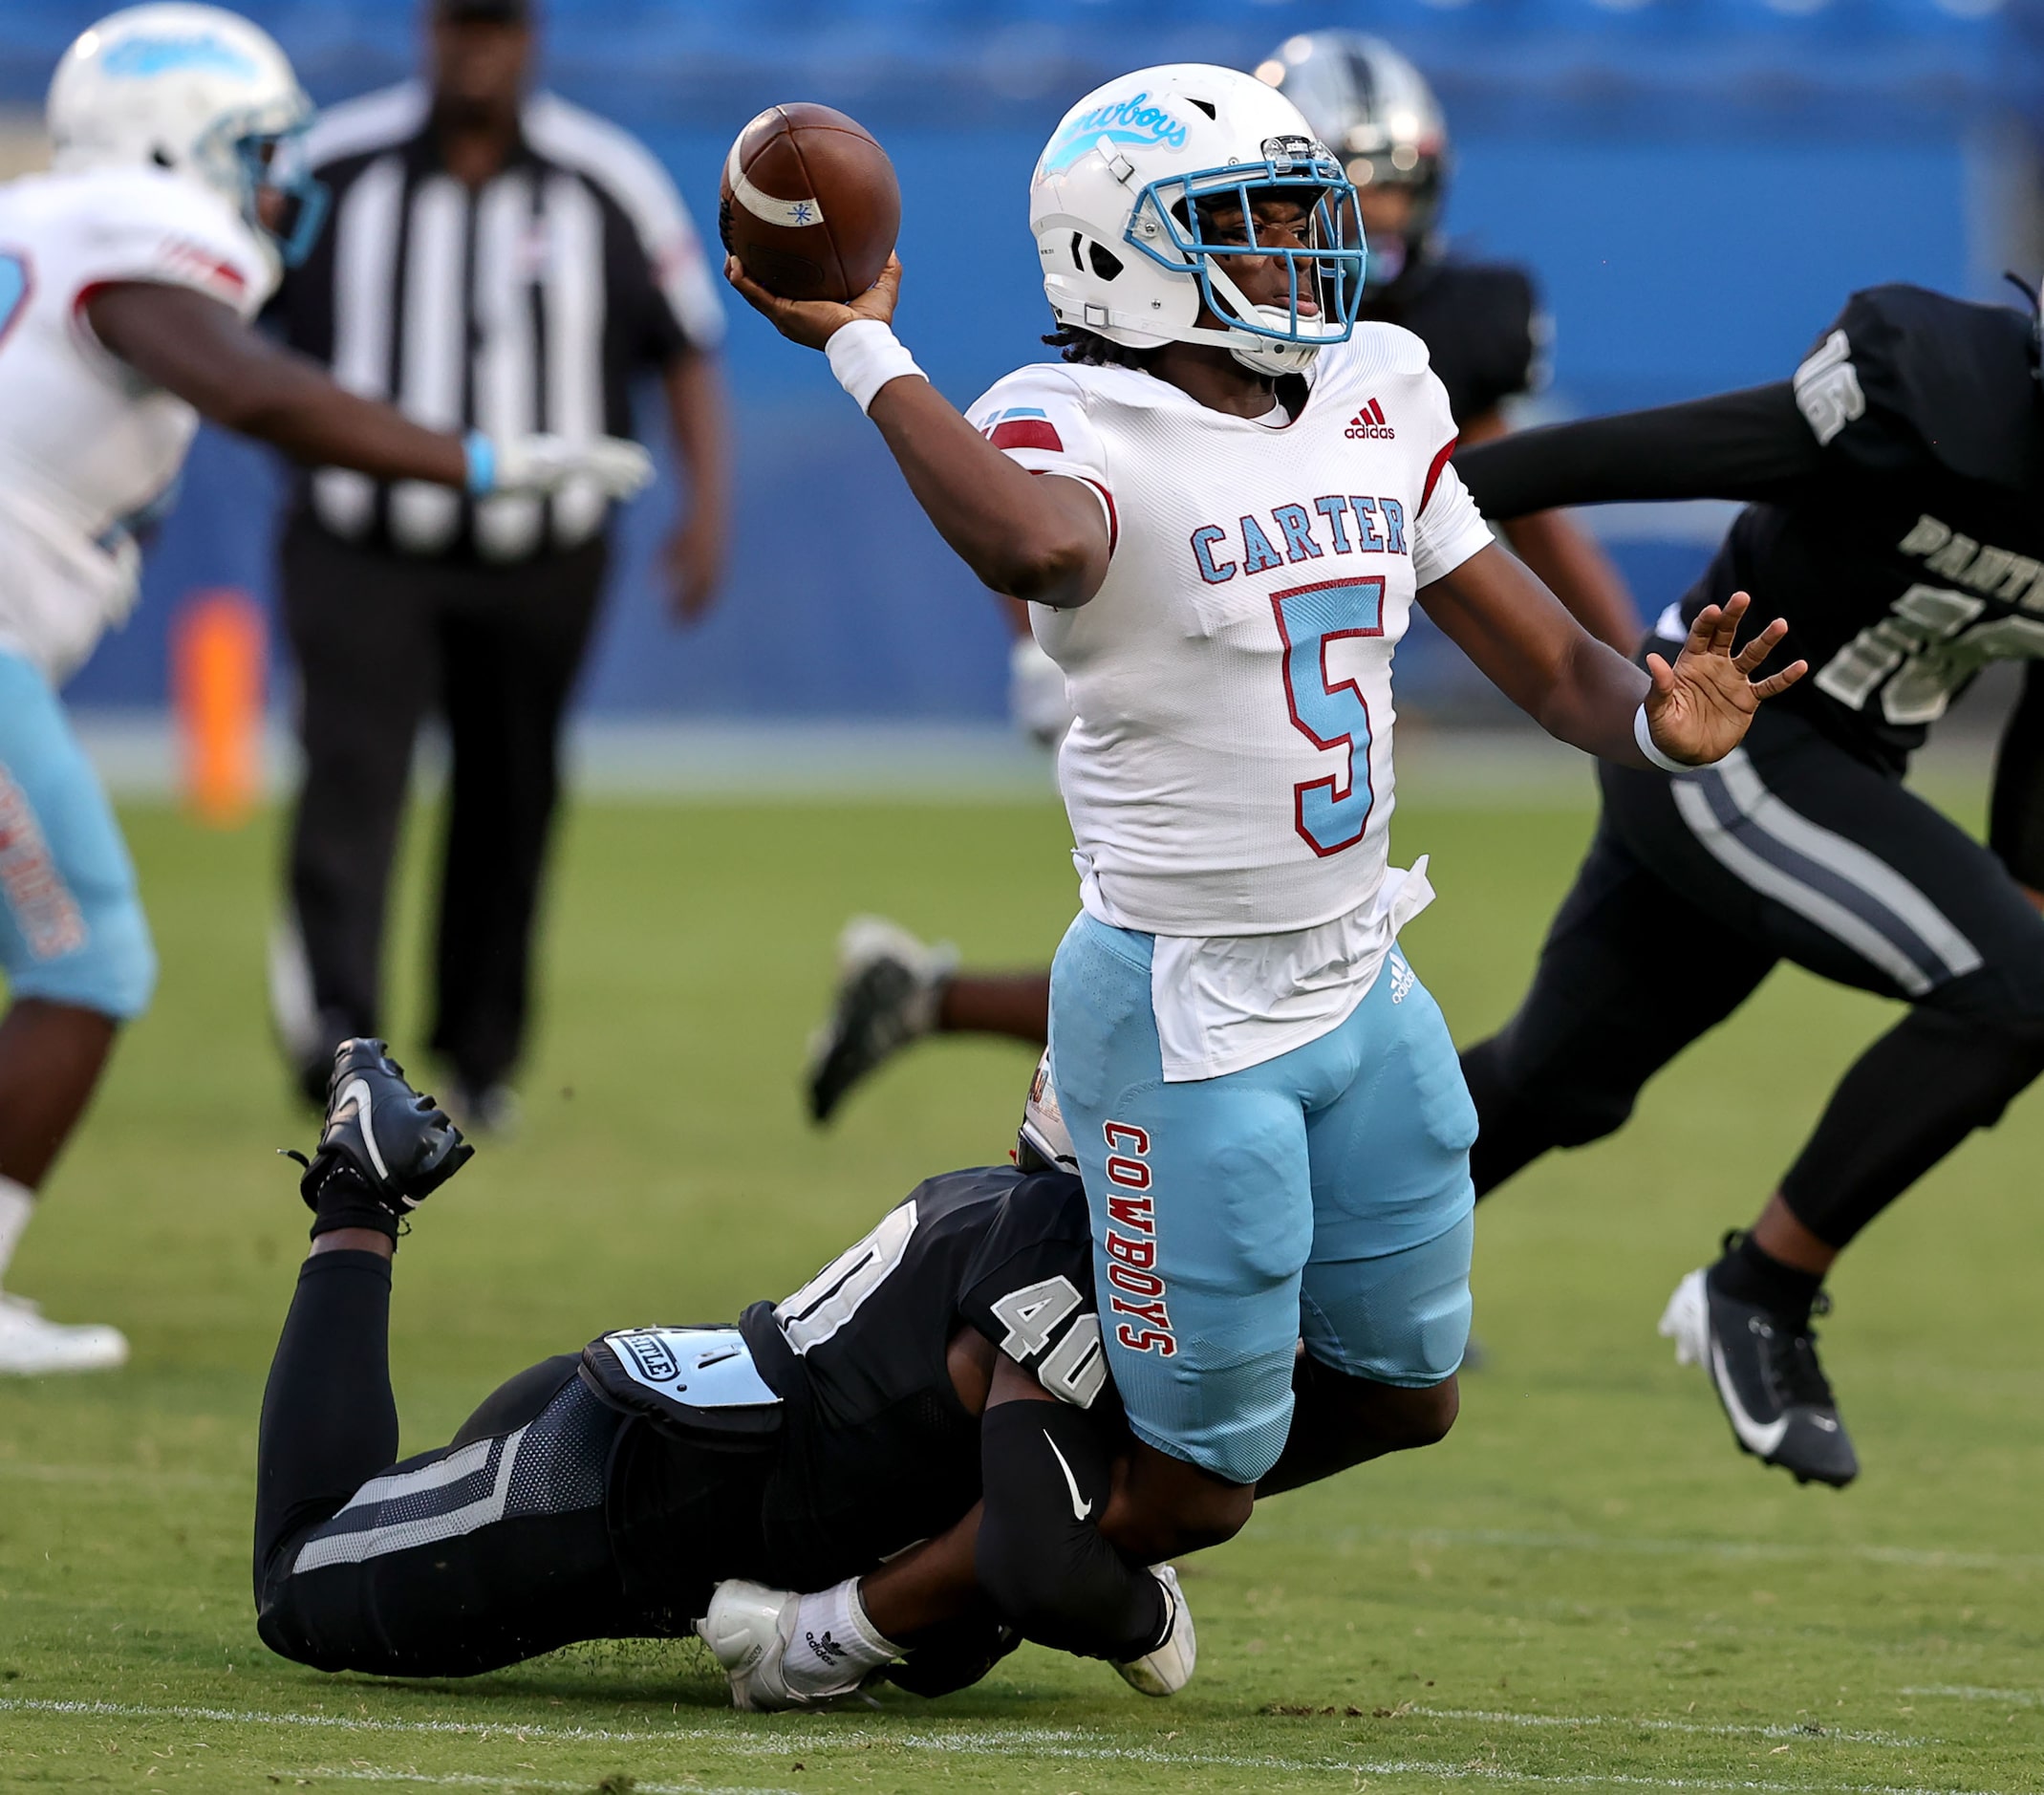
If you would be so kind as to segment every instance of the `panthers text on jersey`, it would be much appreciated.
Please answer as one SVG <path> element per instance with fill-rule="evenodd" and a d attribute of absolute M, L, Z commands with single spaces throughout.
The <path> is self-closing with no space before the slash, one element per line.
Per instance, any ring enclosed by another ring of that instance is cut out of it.
<path fill-rule="evenodd" d="M 1175 387 L 1130 367 L 1038 364 L 1000 380 L 971 411 L 971 422 L 1023 467 L 1082 480 L 1098 495 L 1112 541 L 1108 575 L 1088 604 L 1068 611 L 1031 607 L 1036 638 L 1065 673 L 1076 719 L 1058 760 L 1087 912 L 1113 926 L 1225 946 L 1248 937 L 1303 936 L 1345 919 L 1370 919 L 1385 889 L 1392 782 L 1391 661 L 1418 591 L 1488 545 L 1490 533 L 1449 462 L 1456 438 L 1445 395 L 1416 336 L 1380 323 L 1322 353 L 1304 408 L 1254 420 L 1207 408 Z M 1197 1047 L 1168 1076 L 1205 1076 L 1267 1057 L 1339 1023 L 1372 981 L 1390 937 L 1382 919 L 1340 941 L 1302 941 L 1305 961 L 1263 960 L 1274 994 L 1342 961 L 1320 1014 L 1302 1028 L 1226 1048 L 1206 1017 L 1160 1028 Z M 1224 972 L 1229 1007 L 1258 1014 L 1262 998 Z"/>
<path fill-rule="evenodd" d="M 150 386 L 98 345 L 83 314 L 84 303 L 101 287 L 131 282 L 189 287 L 251 317 L 270 292 L 272 269 L 249 228 L 223 199 L 188 181 L 144 169 L 25 177 L 0 187 L 0 646 L 22 656 L 58 683 L 87 658 L 104 628 L 123 617 L 135 595 L 140 564 L 132 531 L 167 501 L 197 426 L 197 412 L 177 397 Z"/>
<path fill-rule="evenodd" d="M 2044 415 L 2032 367 L 2030 319 L 2014 310 L 1971 304 L 1913 287 L 1889 286 L 1857 293 L 1796 372 L 1794 391 L 1805 422 L 1822 448 L 1820 470 L 1739 515 L 1708 573 L 1681 605 L 1685 624 L 1706 604 L 1750 589 L 1761 613 L 1788 619 L 1790 632 L 1775 659 L 1807 658 L 1812 675 L 1781 700 L 1864 758 L 1899 766 L 1970 678 L 1990 659 L 2044 657 Z"/>
<path fill-rule="evenodd" d="M 1051 1395 L 1081 1409 L 1112 1404 L 1095 1304 L 1090 1224 L 1082 1184 L 1063 1172 L 1027 1175 L 1004 1165 L 956 1172 L 928 1179 L 787 1300 L 751 1306 L 740 1323 L 760 1373 L 785 1402 L 785 1425 L 763 1503 L 768 1574 L 794 1589 L 823 1589 L 951 1525 L 978 1501 L 980 1487 L 979 1419 L 958 1399 L 946 1358 L 952 1338 L 969 1327 L 1035 1376 Z"/>

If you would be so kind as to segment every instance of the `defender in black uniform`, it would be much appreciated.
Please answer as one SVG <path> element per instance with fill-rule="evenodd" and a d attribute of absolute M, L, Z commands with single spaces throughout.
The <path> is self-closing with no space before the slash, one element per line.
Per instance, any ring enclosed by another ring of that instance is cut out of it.
<path fill-rule="evenodd" d="M 1381 39 L 1337 29 L 1292 37 L 1255 72 L 1292 99 L 1356 184 L 1369 247 L 1361 320 L 1393 323 L 1418 335 L 1444 387 L 1464 446 L 1504 436 L 1508 402 L 1541 385 L 1548 329 L 1530 275 L 1517 266 L 1466 262 L 1447 254 L 1438 224 L 1452 157 L 1446 124 L 1436 98 L 1416 67 Z M 1048 972 L 959 970 L 952 949 L 929 946 L 885 919 L 861 918 L 848 924 L 839 942 L 840 976 L 831 1013 L 812 1040 L 805 1080 L 813 1119 L 826 1123 L 852 1088 L 899 1049 L 931 1033 L 992 1033 L 1042 1046 L 1047 1037 Z M 1624 580 L 1602 550 L 1559 509 L 1517 515 L 1501 526 L 1511 547 L 1591 634 L 1630 656 L 1640 644 L 1641 621 Z M 1029 681 L 1048 681 L 1048 703 L 1030 698 L 1032 729 L 1052 746 L 1069 723 L 1062 675 L 1028 637 L 1027 607 L 1007 599 L 1019 636 L 1017 667 Z"/>
<path fill-rule="evenodd" d="M 1548 1149 L 1598 1139 L 1623 1124 L 1646 1078 L 1741 1003 L 1779 959 L 1913 1006 L 1844 1076 L 1812 1136 L 1753 1228 L 1679 1287 L 1661 1324 L 1683 1360 L 1705 1364 L 1743 1449 L 1809 1480 L 1844 1485 L 1858 1471 L 1808 1325 L 1823 1276 L 1857 1233 L 1974 1129 L 1992 1125 L 2044 1062 L 2044 685 L 2034 666 L 2001 746 L 1986 848 L 1902 786 L 1910 752 L 1987 660 L 2044 657 L 2044 433 L 2034 317 L 1897 285 L 1857 293 L 1788 382 L 1653 411 L 1531 432 L 1463 455 L 1457 466 L 1488 516 L 1572 504 L 1714 496 L 1749 501 L 1699 585 L 1662 617 L 1653 634 L 1663 652 L 1699 609 L 1744 588 L 1790 623 L 1779 656 L 1807 658 L 1813 674 L 1758 718 L 1744 746 L 1716 767 L 1669 776 L 1600 766 L 1604 814 L 1587 859 L 1552 929 L 1531 991 L 1513 1022 L 1462 1061 L 1482 1124 L 1472 1165 L 1480 1197 Z M 1673 943 L 1710 941 L 1713 977 L 1671 984 L 1663 975 Z"/>
<path fill-rule="evenodd" d="M 1022 1137 L 1036 1171 L 987 1167 L 931 1179 L 786 1302 L 754 1304 L 735 1329 L 631 1330 L 521 1372 L 484 1402 L 448 1446 L 393 1464 L 398 1431 L 386 1363 L 391 1255 L 398 1219 L 461 1166 L 471 1150 L 374 1042 L 349 1042 L 337 1053 L 323 1137 L 301 1184 L 316 1221 L 265 1396 L 259 1448 L 255 1585 L 259 1633 L 275 1652 L 318 1668 L 412 1676 L 472 1675 L 590 1637 L 686 1635 L 702 1616 L 743 1706 L 797 1706 L 848 1692 L 886 1666 L 903 1686 L 932 1695 L 976 1680 L 1021 1635 L 1113 1662 L 1145 1693 L 1168 1694 L 1192 1674 L 1192 1625 L 1173 1574 L 1123 1557 L 1108 1539 L 1154 1546 L 1111 1499 L 1112 1454 L 1127 1438 L 1107 1375 L 1092 1291 L 1090 1227 L 1080 1179 L 1051 1164 L 1041 1106 L 1033 1106 Z M 745 1634 L 746 1600 L 772 1593 L 764 1630 Z"/>
<path fill-rule="evenodd" d="M 1528 271 L 1517 266 L 1468 261 L 1449 253 L 1438 224 L 1452 161 L 1450 138 L 1439 101 L 1417 68 L 1382 38 L 1333 29 L 1291 37 L 1256 71 L 1297 104 L 1318 136 L 1340 156 L 1358 194 L 1369 251 L 1361 318 L 1396 324 L 1420 336 L 1447 391 L 1462 445 L 1469 446 L 1505 435 L 1507 404 L 1544 384 L 1546 350 L 1553 333 Z M 1600 548 L 1560 511 L 1518 515 L 1501 526 L 1512 549 L 1592 633 L 1628 656 L 1639 646 L 1640 619 L 1623 579 Z"/>

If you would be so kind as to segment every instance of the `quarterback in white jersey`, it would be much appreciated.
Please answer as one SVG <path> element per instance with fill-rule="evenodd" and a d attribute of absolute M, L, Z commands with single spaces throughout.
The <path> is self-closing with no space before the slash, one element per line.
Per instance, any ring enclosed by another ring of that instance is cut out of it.
<path fill-rule="evenodd" d="M 837 378 L 872 419 L 934 524 L 988 586 L 1030 602 L 1036 638 L 1065 671 L 1076 719 L 1060 757 L 1084 906 L 1053 968 L 1050 1026 L 1055 1082 L 1092 1207 L 1105 1346 L 1138 1444 L 1128 1495 L 1177 1546 L 1227 1537 L 1277 1459 L 1317 1455 L 1316 1475 L 1447 1431 L 1468 1324 L 1473 1112 L 1441 1014 L 1393 944 L 1399 923 L 1428 898 L 1423 873 L 1389 869 L 1393 654 L 1417 601 L 1505 692 L 1560 739 L 1629 766 L 1706 764 L 1735 746 L 1757 704 L 1799 676 L 1750 677 L 1783 633 L 1776 623 L 1732 654 L 1745 597 L 1703 616 L 1676 661 L 1636 667 L 1588 635 L 1530 573 L 1495 547 L 1453 469 L 1450 408 L 1417 338 L 1392 325 L 1355 325 L 1366 255 L 1351 184 L 1290 101 L 1248 75 L 1175 64 L 1125 76 L 1079 100 L 1049 141 L 1031 184 L 1031 219 L 1065 360 L 1009 376 L 963 418 L 928 384 L 890 329 L 900 267 L 850 306 L 780 300 L 727 265 L 734 285 L 787 336 L 827 351 Z"/>
<path fill-rule="evenodd" d="M 333 385 L 316 367 L 271 346 L 248 326 L 290 256 L 303 251 L 321 224 L 320 192 L 285 166 L 312 110 L 279 47 L 244 18 L 209 6 L 138 6 L 81 33 L 57 67 L 47 100 L 53 171 L 0 185 L 0 963 L 11 1003 L 0 1024 L 0 1275 L 32 1214 L 36 1193 L 91 1095 L 118 1027 L 147 1006 L 156 965 L 128 855 L 105 795 L 71 729 L 55 692 L 135 600 L 140 565 L 137 530 L 165 508 L 202 415 L 311 461 L 484 491 L 543 491 L 591 473 L 619 496 L 642 486 L 651 468 L 636 444 L 531 438 L 494 442 L 429 431 Z M 83 1370 L 120 1364 L 126 1344 L 114 1329 L 58 1327 L 23 1300 L 0 1292 L 0 1373 Z"/>

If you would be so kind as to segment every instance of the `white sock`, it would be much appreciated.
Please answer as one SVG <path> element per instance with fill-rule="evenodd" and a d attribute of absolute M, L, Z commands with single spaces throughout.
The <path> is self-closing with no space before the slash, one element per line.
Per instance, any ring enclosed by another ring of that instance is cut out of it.
<path fill-rule="evenodd" d="M 0 1277 L 3 1277 L 16 1245 L 33 1212 L 35 1201 L 34 1194 L 15 1180 L 0 1176 Z"/>
<path fill-rule="evenodd" d="M 793 1637 L 784 1656 L 783 1671 L 788 1688 L 799 1695 L 823 1696 L 855 1689 L 870 1672 L 900 1656 L 900 1650 L 877 1632 L 867 1616 L 859 1593 L 859 1580 L 851 1577 L 830 1590 L 802 1596 Z"/>

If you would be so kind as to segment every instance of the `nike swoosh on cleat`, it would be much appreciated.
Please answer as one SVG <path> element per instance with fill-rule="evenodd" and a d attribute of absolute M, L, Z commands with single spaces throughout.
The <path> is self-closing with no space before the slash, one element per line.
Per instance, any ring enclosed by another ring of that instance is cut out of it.
<path fill-rule="evenodd" d="M 1064 1456 L 1045 1429 L 1042 1435 L 1057 1459 L 1067 1483 L 1075 1520 L 1083 1522 L 1089 1517 L 1093 1504 L 1089 1499 L 1082 1503 L 1081 1495 L 1074 1475 Z"/>
<path fill-rule="evenodd" d="M 349 1082 L 340 1094 L 342 1104 L 352 1097 L 358 1100 L 361 1131 L 377 1176 L 387 1182 L 390 1177 L 375 1135 L 373 1124 L 373 1100 L 370 1088 L 364 1079 L 358 1077 Z"/>
<path fill-rule="evenodd" d="M 1743 1444 L 1755 1455 L 1764 1459 L 1772 1456 L 1785 1436 L 1789 1423 L 1787 1416 L 1766 1424 L 1758 1423 L 1744 1410 L 1729 1373 L 1721 1346 L 1714 1336 L 1711 1340 L 1712 1378 L 1735 1433 Z"/>

